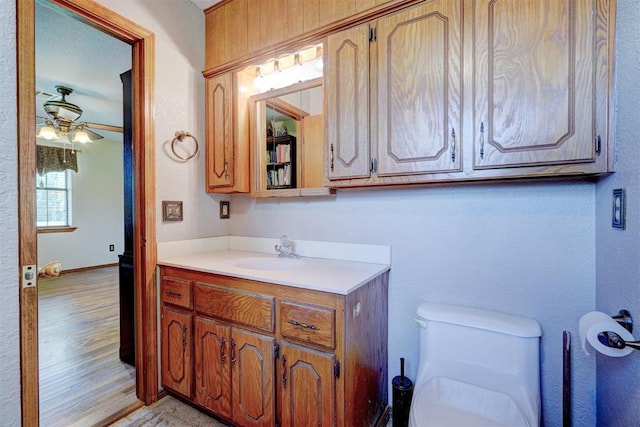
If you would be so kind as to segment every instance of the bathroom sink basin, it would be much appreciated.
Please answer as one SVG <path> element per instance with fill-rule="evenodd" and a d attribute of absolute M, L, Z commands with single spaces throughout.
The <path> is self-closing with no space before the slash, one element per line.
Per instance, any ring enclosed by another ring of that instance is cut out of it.
<path fill-rule="evenodd" d="M 233 264 L 236 268 L 251 270 L 270 271 L 279 271 L 292 269 L 301 265 L 301 260 L 290 258 L 250 258 L 237 261 Z"/>

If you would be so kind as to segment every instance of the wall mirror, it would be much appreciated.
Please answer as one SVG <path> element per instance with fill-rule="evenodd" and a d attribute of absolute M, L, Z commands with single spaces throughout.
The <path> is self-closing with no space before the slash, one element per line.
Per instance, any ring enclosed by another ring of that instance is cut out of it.
<path fill-rule="evenodd" d="M 256 197 L 276 197 L 329 194 L 328 189 L 323 189 L 324 153 L 324 135 L 323 94 L 322 79 L 316 79 L 251 97 L 250 101 L 252 162 L 252 174 L 251 193 Z"/>
<path fill-rule="evenodd" d="M 238 94 L 241 105 L 245 98 L 248 104 L 251 156 L 251 196 L 256 197 L 276 197 L 323 196 L 333 194 L 332 190 L 324 186 L 325 127 L 323 82 L 322 71 L 310 74 L 307 68 L 317 67 L 317 51 L 322 52 L 314 46 L 310 51 L 314 56 L 309 56 L 302 50 L 292 56 L 291 64 L 286 63 L 286 57 L 255 67 L 250 67 L 236 76 L 239 88 L 246 88 Z M 304 58 L 302 64 L 298 69 L 299 58 Z M 288 79 L 297 83 L 282 83 Z M 294 78 L 296 71 L 303 76 Z"/>

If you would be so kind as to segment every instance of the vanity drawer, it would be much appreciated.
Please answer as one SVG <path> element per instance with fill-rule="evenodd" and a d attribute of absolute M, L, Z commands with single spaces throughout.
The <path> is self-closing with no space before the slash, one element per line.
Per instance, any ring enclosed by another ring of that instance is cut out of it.
<path fill-rule="evenodd" d="M 201 283 L 196 283 L 194 290 L 195 309 L 200 313 L 220 319 L 226 320 L 257 328 L 264 331 L 273 332 L 275 328 L 274 297 L 268 296 Z"/>
<path fill-rule="evenodd" d="M 335 348 L 335 310 L 331 308 L 321 307 L 296 303 L 288 301 L 280 301 L 280 328 L 282 336 L 305 342 L 315 343 L 330 348 Z"/>
<path fill-rule="evenodd" d="M 168 276 L 163 276 L 162 281 L 161 292 L 162 304 L 170 304 L 186 308 L 192 308 L 191 281 L 176 278 Z"/>

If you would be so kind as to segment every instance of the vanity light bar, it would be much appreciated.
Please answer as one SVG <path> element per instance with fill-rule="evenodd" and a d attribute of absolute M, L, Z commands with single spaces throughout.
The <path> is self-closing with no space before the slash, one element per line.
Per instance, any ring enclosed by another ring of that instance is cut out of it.
<path fill-rule="evenodd" d="M 253 65 L 248 68 L 255 70 L 255 77 L 253 81 L 254 89 L 259 93 L 288 86 L 300 82 L 320 77 L 323 75 L 323 49 L 322 44 L 310 46 L 293 53 L 280 56 L 258 65 Z"/>

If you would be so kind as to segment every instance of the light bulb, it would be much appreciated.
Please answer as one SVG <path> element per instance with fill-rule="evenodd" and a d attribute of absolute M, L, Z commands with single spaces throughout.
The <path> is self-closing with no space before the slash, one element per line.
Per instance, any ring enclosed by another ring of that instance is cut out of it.
<path fill-rule="evenodd" d="M 303 70 L 302 65 L 300 61 L 299 53 L 295 53 L 294 58 L 293 75 L 294 79 L 298 82 L 303 80 Z"/>
<path fill-rule="evenodd" d="M 41 128 L 37 136 L 37 137 L 46 139 L 47 140 L 58 140 L 59 138 L 54 128 L 48 125 Z"/>
<path fill-rule="evenodd" d="M 324 67 L 323 58 L 323 49 L 321 45 L 318 45 L 316 49 L 316 53 L 315 68 L 319 71 L 323 71 L 323 65 Z"/>
<path fill-rule="evenodd" d="M 271 77 L 272 88 L 275 89 L 279 88 L 283 86 L 283 77 L 284 77 L 279 65 L 279 61 L 275 59 L 274 64 L 274 70 Z"/>
<path fill-rule="evenodd" d="M 91 140 L 87 132 L 83 131 L 84 130 L 80 130 L 76 132 L 75 133 L 72 142 L 76 142 L 84 144 L 85 143 L 91 142 Z"/>
<path fill-rule="evenodd" d="M 256 75 L 253 81 L 254 88 L 259 92 L 263 92 L 265 88 L 265 80 L 263 75 L 262 75 L 260 67 L 256 67 Z"/>

